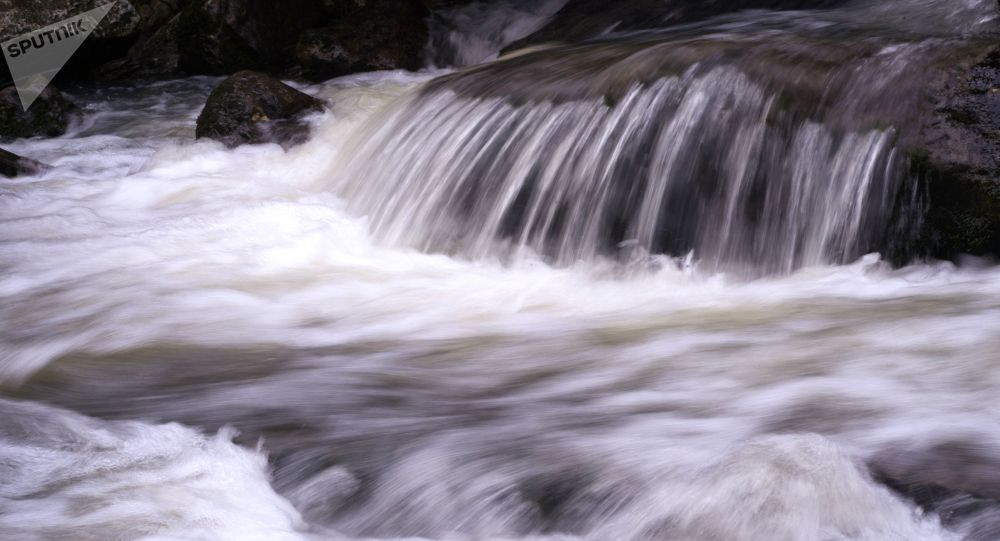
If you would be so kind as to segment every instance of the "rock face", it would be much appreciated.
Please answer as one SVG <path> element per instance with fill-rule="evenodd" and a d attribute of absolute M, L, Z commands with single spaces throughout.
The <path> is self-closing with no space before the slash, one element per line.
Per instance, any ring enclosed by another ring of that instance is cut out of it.
<path fill-rule="evenodd" d="M 247 69 L 271 73 L 324 79 L 341 74 L 376 69 L 419 69 L 427 37 L 428 7 L 420 0 L 291 0 L 280 2 L 267 0 L 119 0 L 94 34 L 64 68 L 60 80 L 114 79 L 192 75 L 227 75 Z M 15 36 L 101 5 L 105 0 L 0 0 L 0 37 Z"/>
<path fill-rule="evenodd" d="M 102 79 L 136 75 L 135 68 L 125 69 L 124 57 L 135 45 L 144 41 L 179 12 L 182 0 L 118 0 L 93 34 L 87 39 L 62 70 L 56 80 L 61 81 L 97 78 Z M 106 4 L 108 0 L 0 0 L 0 36 L 4 39 L 39 28 Z"/>
<path fill-rule="evenodd" d="M 950 258 L 958 254 L 1000 255 L 1000 47 L 990 45 L 983 48 L 966 63 L 957 65 L 933 78 L 918 142 L 912 156 L 915 172 L 927 181 L 929 205 L 925 227 L 924 243 L 935 257 Z"/>
<path fill-rule="evenodd" d="M 366 3 L 368 9 L 358 8 L 341 11 L 332 25 L 309 30 L 302 34 L 295 46 L 295 60 L 306 78 L 317 81 L 355 72 L 394 69 L 404 69 L 415 70 L 421 67 L 423 49 L 429 38 L 425 21 L 428 14 L 427 9 L 417 1 L 401 2 L 389 2 L 383 1 Z M 372 9 L 382 12 L 382 16 L 373 16 Z M 401 4 L 391 9 L 389 4 Z"/>
<path fill-rule="evenodd" d="M 304 141 L 308 136 L 308 126 L 299 120 L 302 114 L 322 109 L 322 102 L 294 89 L 267 75 L 250 71 L 242 71 L 228 78 L 213 91 L 197 121 L 196 137 L 216 139 L 231 147 L 246 144 L 276 142 L 286 145 L 293 145 Z"/>
<path fill-rule="evenodd" d="M 0 140 L 40 136 L 53 137 L 64 134 L 72 114 L 77 108 L 67 100 L 51 85 L 43 91 L 27 111 L 23 110 L 15 87 L 11 85 L 0 89 Z"/>
<path fill-rule="evenodd" d="M 314 79 L 323 79 L 346 73 L 375 69 L 418 68 L 422 51 L 427 39 L 426 22 L 427 10 L 419 0 L 328 0 L 324 2 L 300 0 L 278 3 L 267 0 L 198 0 L 190 3 L 182 12 L 173 31 L 179 53 L 179 68 L 187 74 L 225 74 L 244 69 L 262 70 L 272 73 L 306 74 Z"/>
<path fill-rule="evenodd" d="M 320 16 L 319 3 L 306 0 L 295 0 L 279 3 L 262 0 L 199 0 L 190 2 L 180 15 L 175 32 L 180 58 L 180 68 L 188 74 L 227 74 L 244 69 L 280 71 L 283 57 L 295 35 L 303 30 Z"/>
<path fill-rule="evenodd" d="M 107 0 L 0 0 L 0 36 L 6 39 L 44 27 L 86 11 L 94 9 L 108 3 Z M 92 37 L 99 39 L 122 38 L 134 35 L 140 29 L 141 17 L 134 4 L 144 3 L 125 0 L 118 0 L 101 23 Z M 144 4 L 156 3 L 147 0 Z"/>
<path fill-rule="evenodd" d="M 24 175 L 36 174 L 41 172 L 48 168 L 45 164 L 26 158 L 20 156 L 0 148 L 0 175 L 8 177 L 14 177 Z"/>

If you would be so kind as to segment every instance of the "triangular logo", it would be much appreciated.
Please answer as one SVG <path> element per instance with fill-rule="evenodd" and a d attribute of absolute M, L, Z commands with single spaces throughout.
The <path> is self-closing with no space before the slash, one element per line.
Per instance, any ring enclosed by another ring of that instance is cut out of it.
<path fill-rule="evenodd" d="M 22 105 L 25 112 L 82 44 L 94 31 L 117 1 L 115 0 L 110 3 L 43 28 L 4 42 L 1 45 Z"/>

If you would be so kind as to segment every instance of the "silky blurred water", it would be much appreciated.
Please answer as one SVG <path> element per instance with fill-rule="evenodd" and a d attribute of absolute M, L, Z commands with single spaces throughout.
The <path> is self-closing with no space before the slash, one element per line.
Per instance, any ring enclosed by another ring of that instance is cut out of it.
<path fill-rule="evenodd" d="M 556 260 L 527 245 L 512 257 L 487 251 L 451 255 L 383 240 L 345 186 L 360 140 L 443 72 L 363 74 L 301 89 L 325 99 L 331 109 L 310 118 L 314 137 L 287 152 L 276 144 L 227 149 L 213 141 L 193 141 L 193 121 L 216 79 L 198 78 L 149 85 L 74 89 L 71 96 L 84 104 L 85 119 L 60 139 L 16 141 L 9 150 L 55 165 L 47 174 L 0 181 L 0 539 L 306 540 L 372 539 L 497 540 L 881 540 L 996 539 L 1000 528 L 1000 406 L 1000 271 L 988 261 L 919 262 L 896 268 L 872 253 L 840 264 L 810 262 L 751 278 L 706 264 L 696 252 Z M 930 505 L 893 490 L 881 474 L 945 486 Z"/>

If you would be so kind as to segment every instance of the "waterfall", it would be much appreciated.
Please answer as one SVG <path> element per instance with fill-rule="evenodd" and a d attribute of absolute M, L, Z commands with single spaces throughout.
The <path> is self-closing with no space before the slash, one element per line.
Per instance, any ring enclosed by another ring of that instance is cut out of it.
<path fill-rule="evenodd" d="M 873 250 L 888 249 L 893 221 L 919 212 L 918 184 L 908 180 L 906 163 L 895 147 L 896 129 L 884 125 L 862 129 L 838 119 L 827 121 L 811 102 L 805 113 L 795 111 L 783 89 L 758 80 L 738 65 L 698 61 L 680 72 L 628 83 L 623 91 L 596 92 L 589 84 L 579 96 L 536 99 L 469 91 L 468 80 L 502 81 L 503 73 L 474 72 L 434 82 L 378 118 L 351 146 L 349 163 L 337 186 L 356 212 L 369 217 L 374 235 L 386 243 L 476 258 L 513 255 L 525 249 L 563 265 L 604 256 L 627 261 L 650 254 L 682 256 L 690 252 L 708 269 L 732 269 L 753 273 L 786 273 L 802 266 L 846 262 Z M 829 118 L 846 112 L 854 102 L 827 104 Z M 632 53 L 608 70 L 632 66 L 639 53 Z M 859 100 L 856 87 L 845 83 L 844 99 Z M 619 79 L 607 84 L 623 86 Z"/>

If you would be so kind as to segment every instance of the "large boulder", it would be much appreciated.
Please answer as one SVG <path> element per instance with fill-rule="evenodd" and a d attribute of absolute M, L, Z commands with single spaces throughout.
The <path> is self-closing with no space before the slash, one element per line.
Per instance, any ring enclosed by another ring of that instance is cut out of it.
<path fill-rule="evenodd" d="M 77 109 L 71 102 L 64 98 L 58 90 L 51 85 L 44 90 L 26 111 L 22 107 L 17 91 L 13 84 L 0 89 L 0 140 L 6 140 L 39 136 L 54 137 L 65 133 L 72 114 Z"/>
<path fill-rule="evenodd" d="M 308 137 L 309 127 L 300 119 L 306 112 L 322 110 L 323 105 L 321 101 L 297 90 L 265 74 L 249 71 L 241 71 L 223 81 L 211 94 L 197 121 L 196 134 L 198 138 L 210 138 L 218 140 L 230 147 L 246 144 L 277 142 L 287 146 L 302 142 Z"/>
<path fill-rule="evenodd" d="M 963 61 L 928 77 L 929 85 L 918 139 L 910 151 L 915 171 L 928 184 L 928 210 L 925 221 L 924 242 L 933 256 L 950 258 L 960 254 L 985 255 L 1000 255 L 1000 46 L 985 44 Z"/>
<path fill-rule="evenodd" d="M 0 148 L 0 175 L 8 177 L 14 177 L 22 175 L 26 175 L 37 174 L 46 170 L 48 166 L 32 159 L 26 158 Z"/>

